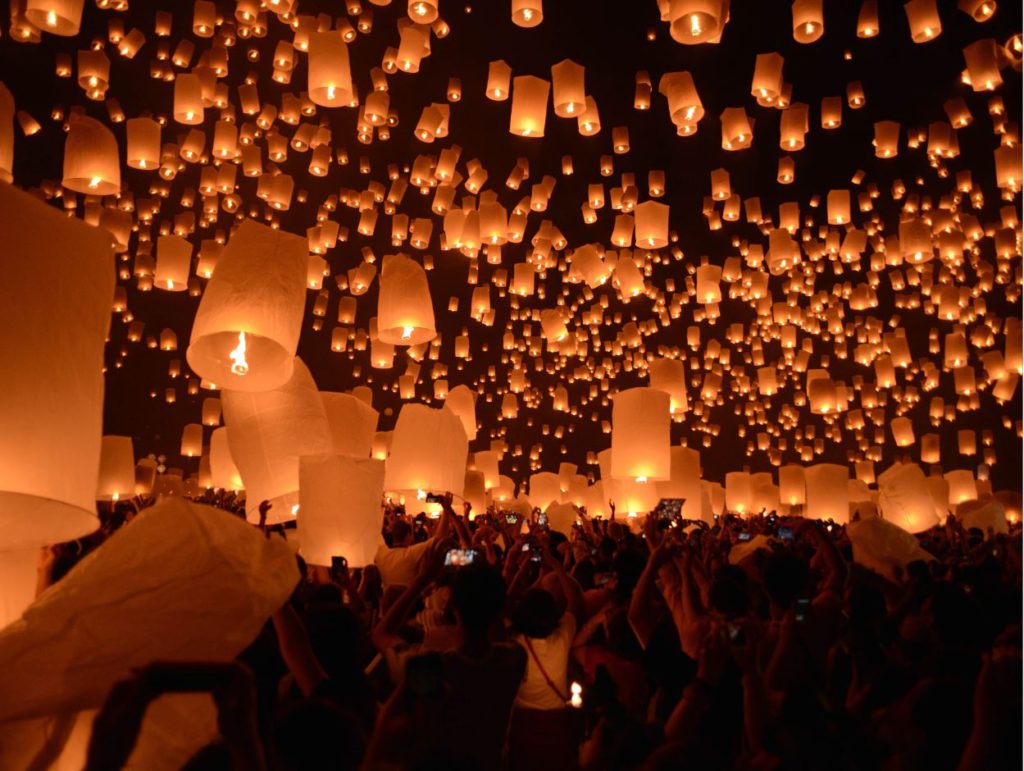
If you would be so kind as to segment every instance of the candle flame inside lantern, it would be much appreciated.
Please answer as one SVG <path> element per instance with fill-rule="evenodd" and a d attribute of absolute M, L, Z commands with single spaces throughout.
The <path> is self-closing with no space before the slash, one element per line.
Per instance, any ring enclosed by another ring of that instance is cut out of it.
<path fill-rule="evenodd" d="M 402 329 L 401 340 L 407 340 L 411 339 L 414 327 L 408 326 L 404 326 Z"/>
<path fill-rule="evenodd" d="M 696 13 L 690 16 L 690 31 L 691 35 L 695 37 L 700 35 L 703 31 L 701 26 L 699 17 Z"/>
<path fill-rule="evenodd" d="M 47 26 L 54 27 L 57 25 L 57 20 L 56 11 L 50 10 L 47 14 L 46 19 Z"/>
<path fill-rule="evenodd" d="M 332 85 L 327 87 L 327 95 L 328 99 L 333 100 L 335 97 L 336 87 Z"/>
<path fill-rule="evenodd" d="M 230 352 L 229 357 L 232 361 L 231 370 L 232 374 L 243 376 L 249 371 L 249 365 L 246 359 L 246 340 L 244 332 L 239 332 L 239 343 L 234 350 Z"/>
<path fill-rule="evenodd" d="M 642 484 L 647 482 L 648 478 L 645 476 L 639 476 L 635 478 L 635 481 Z"/>
<path fill-rule="evenodd" d="M 88 185 L 89 188 L 93 189 L 97 188 L 102 180 L 100 177 L 92 177 L 89 182 Z"/>

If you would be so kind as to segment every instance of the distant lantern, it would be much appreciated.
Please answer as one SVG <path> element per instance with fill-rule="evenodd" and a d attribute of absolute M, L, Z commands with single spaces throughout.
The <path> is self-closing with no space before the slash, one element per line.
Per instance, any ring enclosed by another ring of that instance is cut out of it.
<path fill-rule="evenodd" d="M 424 496 L 428 492 L 462 494 L 468 450 L 468 443 L 461 420 L 451 411 L 446 409 L 433 409 L 417 404 L 404 404 L 395 425 L 385 476 L 384 490 Z"/>
<path fill-rule="evenodd" d="M 173 113 L 175 121 L 187 125 L 198 125 L 204 123 L 203 85 L 199 76 L 191 73 L 181 73 L 175 79 L 173 105 Z"/>
<path fill-rule="evenodd" d="M 13 123 L 15 114 L 15 105 L 13 96 L 6 86 L 0 81 L 0 182 L 10 183 L 13 179 L 14 135 Z"/>
<path fill-rule="evenodd" d="M 752 476 L 749 472 L 734 471 L 726 473 L 724 478 L 725 486 L 725 506 L 729 512 L 741 515 L 748 515 L 754 513 L 754 490 Z"/>
<path fill-rule="evenodd" d="M 113 501 L 130 498 L 135 495 L 135 462 L 132 437 L 126 436 L 104 435 L 102 440 L 99 469 L 96 490 L 96 500 Z"/>
<path fill-rule="evenodd" d="M 844 525 L 849 519 L 849 492 L 848 485 L 849 469 L 845 466 L 834 464 L 818 464 L 805 468 L 806 496 L 805 517 L 821 520 L 831 520 Z"/>
<path fill-rule="evenodd" d="M 780 466 L 778 474 L 780 503 L 790 506 L 803 505 L 806 501 L 806 491 L 805 470 L 803 466 L 792 464 Z"/>
<path fill-rule="evenodd" d="M 198 457 L 202 455 L 203 435 L 203 429 L 201 424 L 197 423 L 189 423 L 184 426 L 182 435 L 181 446 L 181 454 L 186 457 Z"/>
<path fill-rule="evenodd" d="M 78 34 L 83 10 L 84 0 L 27 0 L 23 12 L 26 19 L 42 31 L 61 36 L 74 36 Z"/>
<path fill-rule="evenodd" d="M 477 436 L 476 403 L 476 393 L 465 385 L 459 385 L 449 391 L 444 398 L 444 407 L 452 412 L 460 419 L 466 434 L 468 441 L 473 441 Z"/>
<path fill-rule="evenodd" d="M 245 219 L 240 225 L 219 257 L 214 274 L 207 285 L 195 317 L 187 357 L 190 367 L 203 378 L 221 387 L 241 391 L 264 391 L 282 386 L 290 379 L 304 311 L 308 251 L 305 239 Z"/>
<path fill-rule="evenodd" d="M 622 391 L 614 396 L 612 413 L 611 478 L 617 480 L 630 480 L 642 483 L 670 479 L 671 462 L 670 443 L 670 394 L 651 388 L 638 387 Z"/>
<path fill-rule="evenodd" d="M 751 89 L 751 94 L 761 102 L 767 104 L 772 104 L 781 96 L 783 85 L 783 71 L 784 59 L 780 54 L 773 52 L 757 54 Z"/>
<path fill-rule="evenodd" d="M 210 441 L 210 482 L 212 488 L 236 491 L 244 490 L 243 481 L 231 454 L 228 438 L 228 431 L 226 427 L 221 427 L 213 430 Z"/>
<path fill-rule="evenodd" d="M 192 246 L 186 239 L 175 235 L 168 235 L 159 237 L 157 244 L 157 251 L 156 268 L 153 283 L 158 288 L 170 291 L 184 291 L 187 287 L 191 266 Z"/>
<path fill-rule="evenodd" d="M 662 248 L 668 245 L 669 217 L 670 206 L 654 201 L 646 201 L 637 205 L 635 209 L 635 239 L 637 246 L 654 249 Z"/>
<path fill-rule="evenodd" d="M 308 56 L 308 87 L 309 97 L 315 104 L 325 107 L 347 107 L 353 102 L 354 94 L 348 50 L 344 40 L 338 31 L 321 31 L 313 33 L 310 37 Z"/>
<path fill-rule="evenodd" d="M 331 454 L 348 456 L 356 458 L 368 458 L 371 453 L 378 420 L 378 412 L 363 400 L 351 394 L 332 392 L 320 392 L 332 439 Z"/>
<path fill-rule="evenodd" d="M 808 44 L 817 41 L 822 35 L 824 31 L 823 0 L 794 0 L 791 7 L 793 36 L 798 43 Z"/>
<path fill-rule="evenodd" d="M 112 132 L 99 121 L 83 116 L 78 116 L 71 119 L 64 149 L 63 186 L 76 192 L 97 195 L 113 195 L 120 192 L 121 186 L 119 153 L 117 142 Z"/>
<path fill-rule="evenodd" d="M 432 24 L 438 17 L 438 0 L 408 0 L 408 17 L 418 24 Z"/>
<path fill-rule="evenodd" d="M 512 98 L 509 131 L 515 135 L 532 138 L 539 138 L 544 136 L 546 117 L 550 86 L 548 81 L 532 76 L 518 76 L 513 79 Z"/>
<path fill-rule="evenodd" d="M 542 0 L 512 0 L 511 5 L 511 18 L 513 23 L 517 26 L 525 28 L 531 28 L 539 25 L 543 19 L 543 7 Z"/>
<path fill-rule="evenodd" d="M 155 169 L 160 165 L 161 147 L 161 125 L 151 118 L 142 117 L 130 119 L 126 122 L 127 143 L 126 162 L 129 167 L 143 170 Z"/>
<path fill-rule="evenodd" d="M 4 279 L 0 284 L 0 360 L 7 362 L 0 385 L 0 548 L 17 549 L 75 539 L 96 529 L 95 499 L 102 440 L 103 378 L 103 350 L 110 323 L 110 305 L 115 283 L 112 239 L 106 231 L 86 225 L 10 185 L 0 183 L 0 240 L 4 245 Z"/>
<path fill-rule="evenodd" d="M 850 191 L 845 189 L 839 190 L 831 190 L 828 195 L 827 200 L 827 208 L 828 220 L 830 225 L 844 225 L 850 223 L 851 219 L 851 200 Z"/>
<path fill-rule="evenodd" d="M 576 117 L 584 110 L 586 103 L 586 97 L 584 83 L 584 66 L 567 59 L 551 66 L 552 80 L 552 91 L 554 111 L 557 116 L 567 118 Z"/>
<path fill-rule="evenodd" d="M 924 43 L 934 39 L 942 33 L 942 27 L 937 5 L 937 0 L 909 0 L 904 6 L 910 29 L 912 40 L 916 43 Z"/>
<path fill-rule="evenodd" d="M 339 455 L 302 456 L 299 467 L 300 490 L 299 495 L 298 532 L 301 555 L 306 562 L 313 565 L 330 566 L 333 557 L 344 557 L 351 568 L 370 566 L 383 541 L 381 535 L 382 510 L 381 503 L 384 486 L 385 461 Z"/>
<path fill-rule="evenodd" d="M 1022 184 L 1022 157 L 1018 147 L 1009 145 L 996 148 L 995 153 L 995 165 L 997 186 L 1001 189 L 1008 190 L 1015 193 L 1021 190 Z"/>
<path fill-rule="evenodd" d="M 229 447 L 246 489 L 246 511 L 249 522 L 258 522 L 260 502 L 267 500 L 273 505 L 266 522 L 273 524 L 294 520 L 298 510 L 298 465 L 300 456 L 330 453 L 331 441 L 324 408 L 312 377 L 301 360 L 295 358 L 290 379 L 278 388 L 258 392 L 222 391 L 222 398 L 225 422 L 228 432 Z"/>
<path fill-rule="evenodd" d="M 706 264 L 698 267 L 696 275 L 696 300 L 703 304 L 719 303 L 722 298 L 720 283 L 722 278 L 722 266 Z"/>
<path fill-rule="evenodd" d="M 384 256 L 378 299 L 378 335 L 381 340 L 392 345 L 411 346 L 426 343 L 436 337 L 434 314 L 430 292 L 425 271 L 419 263 L 402 254 Z"/>
<path fill-rule="evenodd" d="M 724 0 L 675 0 L 669 4 L 670 35 L 674 41 L 689 45 L 718 41 L 728 17 L 728 2 Z"/>
<path fill-rule="evenodd" d="M 874 135 L 873 144 L 875 148 L 875 156 L 881 158 L 895 158 L 898 152 L 900 124 L 893 121 L 879 121 L 874 124 Z"/>
<path fill-rule="evenodd" d="M 507 100 L 511 91 L 510 87 L 512 72 L 508 64 L 502 60 L 489 62 L 487 85 L 486 83 L 486 97 L 495 101 L 502 101 Z"/>

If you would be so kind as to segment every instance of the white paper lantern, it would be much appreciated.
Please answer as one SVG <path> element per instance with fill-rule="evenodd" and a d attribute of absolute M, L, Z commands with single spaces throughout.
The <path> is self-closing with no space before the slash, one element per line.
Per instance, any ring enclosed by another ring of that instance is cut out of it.
<path fill-rule="evenodd" d="M 544 511 L 553 504 L 561 502 L 561 487 L 558 475 L 550 472 L 540 472 L 531 475 L 530 479 L 528 496 L 532 505 Z"/>
<path fill-rule="evenodd" d="M 670 414 L 678 414 L 684 412 L 688 409 L 686 386 L 685 366 L 681 359 L 659 358 L 651 361 L 648 366 L 649 383 L 651 388 L 667 392 L 670 397 Z"/>
<path fill-rule="evenodd" d="M 187 357 L 190 367 L 203 378 L 224 388 L 239 391 L 263 391 L 278 388 L 289 380 L 300 333 L 305 301 L 305 278 L 308 251 L 305 239 L 279 231 L 246 219 L 238 228 L 219 258 L 213 278 L 208 283 L 195 317 Z"/>
<path fill-rule="evenodd" d="M 244 490 L 244 483 L 231 454 L 229 443 L 227 427 L 219 427 L 212 432 L 210 443 L 210 483 L 213 488 L 234 491 Z"/>
<path fill-rule="evenodd" d="M 372 563 L 379 546 L 384 543 L 381 536 L 382 518 L 382 502 L 385 462 L 366 457 L 357 458 L 344 455 L 321 455 L 300 458 L 300 507 L 298 521 L 300 548 L 303 558 L 310 564 L 330 566 L 332 556 L 345 556 L 350 567 L 363 567 Z"/>
<path fill-rule="evenodd" d="M 384 256 L 380 282 L 377 322 L 379 339 L 392 345 L 413 346 L 428 342 L 436 336 L 434 314 L 429 287 L 425 271 L 419 263 L 402 254 Z"/>
<path fill-rule="evenodd" d="M 454 413 L 446 409 L 433 409 L 417 404 L 404 404 L 395 426 L 385 476 L 385 490 L 392 492 L 424 494 L 428 492 L 461 494 L 468 454 L 468 443 L 461 421 Z"/>
<path fill-rule="evenodd" d="M 3 245 L 4 276 L 0 284 L 0 360 L 6 364 L 0 382 L 0 550 L 71 540 L 96 528 L 95 498 L 101 447 L 104 384 L 103 353 L 115 283 L 112 239 L 108 233 L 67 216 L 6 183 L 0 183 L 0 241 Z"/>
<path fill-rule="evenodd" d="M 925 475 L 917 464 L 895 464 L 878 476 L 878 504 L 882 517 L 911 533 L 922 532 L 940 523 L 936 513 L 933 499 Z"/>
<path fill-rule="evenodd" d="M 683 518 L 700 519 L 702 515 L 701 498 L 701 470 L 700 453 L 696 450 L 687 447 L 673 446 L 671 450 L 671 471 L 669 480 L 657 483 L 658 498 L 681 498 L 685 500 L 682 512 Z"/>
<path fill-rule="evenodd" d="M 223 391 L 222 400 L 230 450 L 246 489 L 246 510 L 249 521 L 258 522 L 260 501 L 269 500 L 273 507 L 267 517 L 267 523 L 274 524 L 293 519 L 297 513 L 299 487 L 298 468 L 300 456 L 328 454 L 331 449 L 331 437 L 323 404 L 315 383 L 304 363 L 296 357 L 291 379 L 280 388 L 259 392 Z"/>
<path fill-rule="evenodd" d="M 321 392 L 322 399 L 332 439 L 331 454 L 349 456 L 355 458 L 368 458 L 371 453 L 379 415 L 377 411 L 363 400 L 352 394 L 332 392 Z"/>
<path fill-rule="evenodd" d="M 96 500 L 116 501 L 122 498 L 129 498 L 134 495 L 135 485 L 135 462 L 132 437 L 125 436 L 105 435 L 102 439 L 99 471 L 97 485 Z"/>
<path fill-rule="evenodd" d="M 805 468 L 806 496 L 805 517 L 821 520 L 832 520 L 838 524 L 845 524 L 849 517 L 849 491 L 848 486 L 849 470 L 846 466 L 823 463 Z"/>
<path fill-rule="evenodd" d="M 652 388 L 641 388 L 624 390 L 613 397 L 612 424 L 612 436 L 610 478 L 614 480 L 626 479 L 641 483 L 668 480 L 671 472 L 670 429 L 670 397 L 668 393 Z"/>
<path fill-rule="evenodd" d="M 476 393 L 464 385 L 459 385 L 449 391 L 445 400 L 444 406 L 458 416 L 466 433 L 467 440 L 471 442 L 476 439 L 477 433 L 476 408 Z"/>

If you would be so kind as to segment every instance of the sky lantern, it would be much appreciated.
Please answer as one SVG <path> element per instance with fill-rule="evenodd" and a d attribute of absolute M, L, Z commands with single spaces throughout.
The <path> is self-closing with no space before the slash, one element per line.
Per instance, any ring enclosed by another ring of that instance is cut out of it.
<path fill-rule="evenodd" d="M 942 26 L 937 6 L 937 0 L 910 0 L 904 4 L 904 8 L 910 28 L 912 40 L 916 43 L 926 43 L 938 37 L 942 32 Z"/>
<path fill-rule="evenodd" d="M 238 491 L 245 489 L 243 481 L 231 454 L 226 427 L 221 427 L 214 430 L 211 435 L 209 455 L 210 469 L 210 482 L 212 488 Z"/>
<path fill-rule="evenodd" d="M 530 138 L 542 138 L 544 133 L 550 86 L 548 81 L 532 76 L 516 76 L 513 81 L 509 132 L 515 135 Z"/>
<path fill-rule="evenodd" d="M 651 388 L 640 387 L 623 391 L 613 396 L 610 478 L 614 480 L 630 480 L 641 484 L 669 479 L 671 471 L 670 430 L 670 397 L 668 393 Z"/>
<path fill-rule="evenodd" d="M 157 168 L 160 164 L 161 142 L 161 125 L 151 118 L 140 117 L 130 119 L 126 122 L 127 140 L 126 160 L 129 167 L 144 170 Z"/>
<path fill-rule="evenodd" d="M 170 291 L 184 291 L 187 287 L 191 268 L 192 246 L 186 239 L 176 235 L 168 235 L 159 237 L 157 245 L 157 254 L 156 271 L 153 284 L 158 288 Z"/>
<path fill-rule="evenodd" d="M 311 99 L 315 104 L 325 107 L 349 107 L 354 97 L 348 50 L 345 41 L 337 31 L 317 31 L 310 36 L 308 56 L 308 91 Z"/>
<path fill-rule="evenodd" d="M 539 25 L 543 20 L 543 5 L 542 0 L 511 0 L 511 18 L 513 23 L 517 26 L 524 28 L 531 28 Z"/>
<path fill-rule="evenodd" d="M 419 263 L 402 254 L 385 255 L 383 262 L 378 300 L 378 335 L 381 340 L 392 345 L 413 346 L 428 342 L 436 336 L 433 307 L 426 275 Z"/>
<path fill-rule="evenodd" d="M 728 0 L 677 0 L 669 4 L 669 12 L 670 32 L 672 39 L 679 43 L 687 45 L 718 42 L 728 18 Z"/>
<path fill-rule="evenodd" d="M 937 517 L 932 497 L 924 474 L 916 463 L 895 464 L 878 476 L 878 506 L 883 517 L 911 533 L 919 533 L 941 523 Z"/>
<path fill-rule="evenodd" d="M 331 454 L 349 456 L 355 458 L 365 458 L 370 456 L 378 422 L 378 412 L 367 402 L 349 393 L 320 392 L 331 436 Z"/>
<path fill-rule="evenodd" d="M 359 458 L 343 455 L 314 455 L 302 457 L 299 462 L 299 500 L 298 529 L 301 556 L 310 564 L 330 566 L 334 556 L 344 556 L 351 568 L 364 567 L 372 563 L 377 550 L 383 543 L 381 532 L 381 499 L 384 487 L 385 461 L 368 458 Z"/>
<path fill-rule="evenodd" d="M 0 81 L 0 182 L 10 183 L 13 179 L 14 137 L 14 128 L 15 106 L 12 94 L 4 84 Z"/>
<path fill-rule="evenodd" d="M 794 0 L 791 7 L 792 15 L 793 38 L 799 43 L 808 44 L 817 41 L 824 33 L 823 0 Z"/>
<path fill-rule="evenodd" d="M 465 385 L 458 385 L 447 392 L 444 398 L 445 407 L 454 413 L 461 420 L 468 441 L 473 441 L 477 436 L 476 399 L 476 393 Z"/>
<path fill-rule="evenodd" d="M 725 474 L 724 482 L 725 486 L 725 506 L 728 511 L 743 516 L 754 514 L 754 489 L 752 476 L 749 472 L 741 471 L 733 471 Z"/>
<path fill-rule="evenodd" d="M 558 475 L 551 472 L 541 472 L 530 475 L 528 495 L 532 506 L 539 508 L 543 511 L 552 505 L 560 502 L 562 494 Z"/>
<path fill-rule="evenodd" d="M 126 436 L 104 435 L 102 439 L 99 469 L 96 491 L 96 501 L 117 501 L 123 498 L 131 498 L 135 493 L 135 461 L 132 437 Z"/>
<path fill-rule="evenodd" d="M 648 366 L 649 385 L 653 389 L 666 392 L 670 395 L 670 415 L 680 415 L 688 409 L 686 386 L 685 365 L 683 359 L 659 358 L 651 361 Z"/>
<path fill-rule="evenodd" d="M 806 495 L 804 515 L 810 519 L 831 520 L 843 525 L 847 522 L 849 514 L 849 492 L 847 483 L 849 475 L 848 467 L 836 464 L 820 463 L 805 468 Z"/>
<path fill-rule="evenodd" d="M 289 381 L 274 389 L 256 392 L 246 392 L 226 389 L 221 393 L 230 453 L 241 475 L 246 491 L 246 515 L 250 522 L 258 522 L 260 502 L 267 499 L 273 506 L 267 521 L 272 524 L 293 520 L 298 510 L 299 478 L 299 456 L 330 453 L 332 442 L 324 407 L 315 383 L 304 363 L 296 357 Z"/>
<path fill-rule="evenodd" d="M 197 310 L 187 354 L 189 366 L 204 378 L 223 387 L 238 391 L 268 390 L 282 386 L 291 376 L 304 306 L 308 251 L 305 240 L 247 219 L 241 223 L 217 261 L 216 271 L 207 286 Z"/>
<path fill-rule="evenodd" d="M 121 184 L 119 153 L 116 139 L 111 131 L 97 120 L 83 116 L 77 116 L 71 120 L 64 148 L 63 186 L 76 192 L 97 195 L 112 195 L 120 192 Z"/>
<path fill-rule="evenodd" d="M 637 205 L 635 211 L 635 238 L 637 246 L 652 249 L 662 248 L 668 245 L 669 213 L 669 206 L 655 201 L 646 201 Z"/>
<path fill-rule="evenodd" d="M 0 384 L 0 424 L 0 513 L 4 549 L 23 548 L 78 538 L 98 526 L 94 506 L 102 443 L 103 375 L 103 348 L 110 322 L 110 306 L 114 285 L 112 240 L 106 232 L 67 217 L 6 183 L 0 183 L 0 232 L 5 248 L 5 279 L 0 284 L 0 355 L 4 361 L 19 363 L 6 369 Z"/>
<path fill-rule="evenodd" d="M 40 29 L 50 34 L 70 37 L 78 34 L 85 0 L 26 0 L 23 11 L 26 19 Z"/>
<path fill-rule="evenodd" d="M 584 67 L 567 59 L 551 66 L 553 102 L 554 111 L 557 116 L 565 118 L 576 117 L 584 110 L 586 103 L 586 96 L 584 84 Z"/>
<path fill-rule="evenodd" d="M 190 73 L 182 73 L 175 78 L 174 85 L 174 93 L 173 112 L 175 121 L 187 125 L 198 125 L 204 123 L 204 107 L 202 82 L 197 74 Z"/>
<path fill-rule="evenodd" d="M 427 492 L 442 494 L 448 492 L 461 496 L 465 476 L 466 462 L 468 455 L 468 443 L 461 419 L 449 409 L 432 409 L 423 405 L 410 403 L 403 405 L 396 423 L 386 470 L 384 485 L 385 491 L 414 495 L 422 501 Z"/>

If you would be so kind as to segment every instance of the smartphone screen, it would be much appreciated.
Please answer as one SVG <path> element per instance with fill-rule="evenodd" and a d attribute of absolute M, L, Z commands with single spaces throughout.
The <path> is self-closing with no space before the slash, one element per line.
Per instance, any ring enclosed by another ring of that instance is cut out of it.
<path fill-rule="evenodd" d="M 518 520 L 516 514 L 505 514 L 505 520 L 506 524 L 516 524 Z"/>
<path fill-rule="evenodd" d="M 793 540 L 794 536 L 791 528 L 784 527 L 780 527 L 777 533 L 778 537 L 782 540 L 789 541 Z"/>
<path fill-rule="evenodd" d="M 548 517 L 546 513 L 540 513 L 538 516 L 538 524 L 544 526 L 548 525 Z"/>
<path fill-rule="evenodd" d="M 331 556 L 331 573 L 332 579 L 337 580 L 347 569 L 347 559 L 343 556 Z"/>
<path fill-rule="evenodd" d="M 680 516 L 682 507 L 686 499 L 678 498 L 664 498 L 660 500 L 656 510 L 662 519 L 670 520 Z"/>
<path fill-rule="evenodd" d="M 541 562 L 543 559 L 543 552 L 541 546 L 532 546 L 530 550 L 531 554 L 530 560 L 534 562 Z"/>
<path fill-rule="evenodd" d="M 795 620 L 802 623 L 806 621 L 810 606 L 810 600 L 806 598 L 801 598 L 796 601 L 795 606 Z"/>
<path fill-rule="evenodd" d="M 475 556 L 475 551 L 471 549 L 451 549 L 446 553 L 444 565 L 446 566 L 459 567 L 469 565 L 473 563 Z"/>
<path fill-rule="evenodd" d="M 742 532 L 738 534 L 738 541 L 743 542 L 750 541 L 752 536 L 750 532 Z"/>

